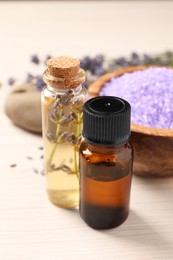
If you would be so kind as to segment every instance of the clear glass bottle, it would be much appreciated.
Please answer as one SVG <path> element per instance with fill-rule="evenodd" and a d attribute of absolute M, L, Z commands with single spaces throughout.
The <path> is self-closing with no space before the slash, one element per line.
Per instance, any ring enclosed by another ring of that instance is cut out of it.
<path fill-rule="evenodd" d="M 129 211 L 129 204 L 132 173 L 133 153 L 132 145 L 128 142 L 130 135 L 130 105 L 124 100 L 114 97 L 98 97 L 87 101 L 84 107 L 84 124 L 83 135 L 85 139 L 81 142 L 79 155 L 80 163 L 80 215 L 88 225 L 94 228 L 99 229 L 111 228 L 119 225 L 124 222 L 128 215 Z"/>
<path fill-rule="evenodd" d="M 85 79 L 85 72 L 80 67 L 80 63 L 78 59 L 76 59 L 65 57 L 61 57 L 57 58 L 53 58 L 47 61 L 48 69 L 43 73 L 43 78 L 47 85 L 42 92 L 42 119 L 43 129 L 44 151 L 45 159 L 46 181 L 48 197 L 52 203 L 60 207 L 69 208 L 77 206 L 79 202 L 79 174 L 78 155 L 79 145 L 81 141 L 81 136 L 83 121 L 83 105 L 87 97 L 87 91 L 82 85 Z"/>

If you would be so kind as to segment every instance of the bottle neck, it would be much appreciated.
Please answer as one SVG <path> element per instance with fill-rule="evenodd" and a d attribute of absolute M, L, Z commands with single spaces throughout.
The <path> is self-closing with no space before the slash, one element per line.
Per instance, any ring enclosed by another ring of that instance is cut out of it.
<path fill-rule="evenodd" d="M 88 145 L 89 150 L 96 153 L 106 154 L 117 153 L 121 152 L 128 144 L 128 141 L 124 144 L 117 146 L 109 146 L 101 145 L 90 143 L 90 142 L 86 140 L 86 141 Z"/>
<path fill-rule="evenodd" d="M 67 93 L 70 89 L 62 89 L 56 88 L 50 85 L 47 85 L 48 92 L 49 90 L 50 92 L 55 93 L 56 92 L 58 94 L 62 95 Z M 82 86 L 82 84 L 80 84 L 80 85 L 72 89 L 75 95 L 81 92 Z"/>

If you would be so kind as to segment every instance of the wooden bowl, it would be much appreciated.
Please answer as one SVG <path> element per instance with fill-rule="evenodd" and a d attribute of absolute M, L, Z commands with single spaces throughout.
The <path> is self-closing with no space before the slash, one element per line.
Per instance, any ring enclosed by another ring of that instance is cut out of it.
<path fill-rule="evenodd" d="M 143 176 L 166 176 L 173 175 L 173 129 L 164 129 L 147 127 L 135 124 L 131 124 L 131 135 L 130 142 L 132 143 L 134 150 L 134 165 L 133 170 L 135 174 Z M 90 85 L 88 90 L 89 92 L 89 98 L 91 98 L 99 95 L 100 92 L 105 83 L 111 80 L 112 78 L 121 76 L 125 73 L 130 73 L 139 70 L 144 70 L 148 68 L 147 66 L 142 66 L 140 67 L 132 67 L 109 73 L 106 74 L 97 79 L 94 83 Z"/>

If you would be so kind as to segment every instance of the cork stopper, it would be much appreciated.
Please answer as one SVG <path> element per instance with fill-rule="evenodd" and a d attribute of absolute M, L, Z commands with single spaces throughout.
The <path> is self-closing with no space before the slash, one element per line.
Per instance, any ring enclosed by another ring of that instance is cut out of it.
<path fill-rule="evenodd" d="M 47 64 L 50 75 L 55 76 L 53 77 L 66 78 L 72 78 L 78 73 L 80 66 L 80 60 L 76 58 L 65 57 L 61 56 L 63 57 L 52 58 L 47 61 Z"/>
<path fill-rule="evenodd" d="M 52 58 L 47 61 L 47 64 L 48 68 L 45 72 L 43 76 L 43 78 L 45 82 L 53 87 L 60 89 L 68 89 L 77 87 L 79 85 L 84 82 L 85 78 L 85 73 L 80 67 L 80 60 L 76 58 L 66 57 L 62 56 L 60 57 Z"/>

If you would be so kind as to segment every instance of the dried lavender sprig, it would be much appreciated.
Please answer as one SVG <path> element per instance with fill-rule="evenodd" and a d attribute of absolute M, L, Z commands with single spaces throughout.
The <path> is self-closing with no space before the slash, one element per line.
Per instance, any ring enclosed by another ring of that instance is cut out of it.
<path fill-rule="evenodd" d="M 74 145 L 76 145 L 77 141 L 77 138 L 74 133 L 68 136 L 69 135 L 65 132 L 60 135 L 58 133 L 56 136 L 56 144 L 54 144 L 54 146 L 52 150 L 49 158 L 47 162 L 47 166 L 51 171 L 60 170 L 59 166 L 57 170 L 54 165 L 51 165 L 51 162 L 53 158 L 55 152 L 57 148 L 58 143 L 62 142 L 63 141 L 69 141 Z M 70 171 L 67 173 L 71 174 L 74 173 L 78 176 L 77 158 L 77 148 L 76 150 L 74 146 L 74 158 L 75 170 L 74 172 Z M 77 129 L 77 134 L 78 138 L 82 135 L 79 135 L 80 127 L 81 126 L 78 126 Z M 57 127 L 57 134 L 59 130 L 60 132 L 60 124 L 58 124 Z M 66 170 L 67 168 L 64 168 L 64 172 Z M 79 114 L 79 118 L 81 117 Z"/>
<path fill-rule="evenodd" d="M 68 115 L 63 115 L 63 107 L 72 103 L 71 100 L 74 96 L 74 91 L 70 89 L 67 93 L 62 96 L 57 95 L 55 101 L 52 103 L 50 112 L 49 116 L 50 120 L 57 124 L 56 136 L 53 141 L 55 142 L 55 143 L 48 159 L 47 164 L 48 169 L 51 168 L 51 170 L 55 170 L 51 167 L 50 167 L 54 154 L 57 148 L 58 143 L 61 143 L 66 141 L 70 141 L 72 145 L 76 145 L 78 136 L 79 136 L 79 132 L 81 129 L 79 125 L 81 125 L 81 112 L 77 112 L 80 114 L 78 115 L 74 112 L 70 112 L 70 114 Z M 77 138 L 73 132 L 70 136 L 65 132 L 60 134 L 59 132 L 62 126 L 63 127 L 67 127 L 69 123 L 73 121 L 77 123 L 78 123 L 77 130 Z M 77 148 L 76 150 L 74 146 L 74 156 L 75 172 L 78 177 L 77 157 Z M 82 100 L 76 99 L 76 102 L 79 107 L 80 105 Z M 48 133 L 48 137 L 52 140 L 52 136 Z"/>
<path fill-rule="evenodd" d="M 64 103 L 63 105 L 62 102 L 67 100 L 68 100 L 69 103 L 69 98 L 66 93 L 64 96 L 60 96 L 58 95 L 56 96 L 56 100 L 53 102 L 51 111 L 49 116 L 51 121 L 52 120 L 55 123 L 57 123 L 57 128 L 55 138 L 55 143 L 48 159 L 47 164 L 48 169 L 52 161 L 55 151 L 56 151 L 59 140 L 59 133 L 61 126 L 67 126 L 73 119 L 74 121 L 74 117 L 73 113 L 69 113 L 71 114 L 67 116 L 63 116 L 63 111 L 60 107 L 60 111 L 58 114 L 55 110 L 59 105 L 59 108 L 61 103 L 64 107 Z M 68 91 L 68 95 L 70 96 L 70 100 L 73 95 L 73 91 L 69 92 Z M 61 102 L 59 102 L 60 100 Z M 58 115 L 58 119 L 57 117 Z"/>

